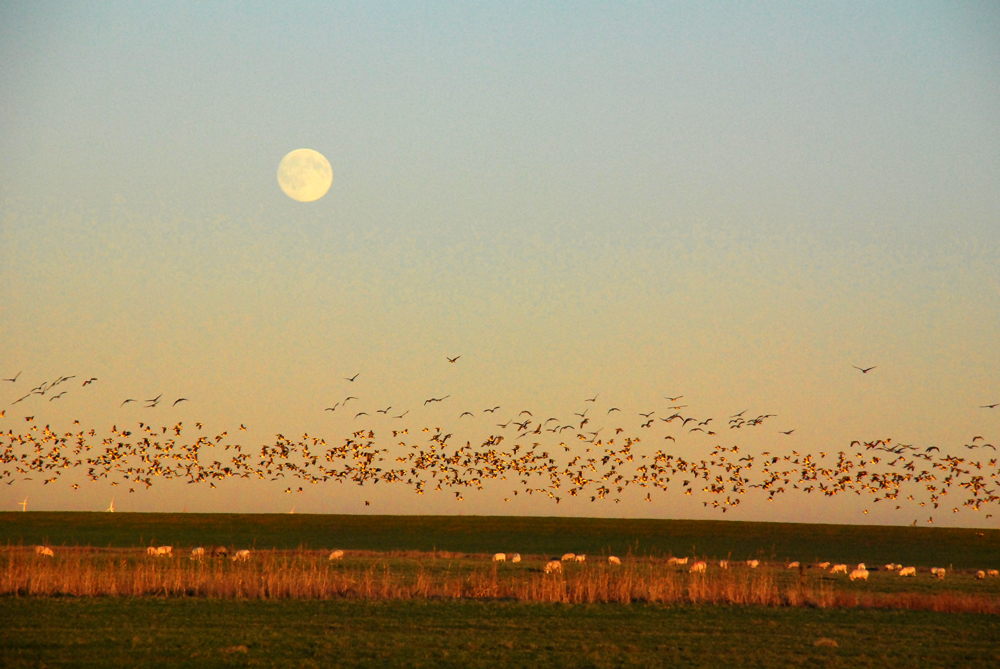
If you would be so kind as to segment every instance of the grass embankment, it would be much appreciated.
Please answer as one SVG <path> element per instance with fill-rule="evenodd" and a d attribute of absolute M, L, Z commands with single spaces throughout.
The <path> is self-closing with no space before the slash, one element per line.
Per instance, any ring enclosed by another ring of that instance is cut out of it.
<path fill-rule="evenodd" d="M 282 514 L 150 514 L 120 513 L 0 512 L 0 544 L 23 545 L 139 547 L 149 545 L 200 546 L 224 545 L 263 549 L 336 548 L 385 552 L 405 550 L 423 551 L 445 550 L 469 553 L 518 552 L 523 554 L 558 555 L 567 552 L 645 556 L 684 555 L 734 559 L 761 558 L 777 561 L 824 561 L 877 564 L 898 563 L 966 569 L 994 568 L 1000 554 L 1000 531 L 955 528 L 862 526 L 711 521 L 538 517 L 414 516 L 369 516 Z"/>
<path fill-rule="evenodd" d="M 688 607 L 587 605 L 571 607 L 503 602 L 411 601 L 356 602 L 280 601 L 257 602 L 179 599 L 0 599 L 0 655 L 7 667 L 160 666 L 436 666 L 488 667 L 507 666 L 835 667 L 891 669 L 897 667 L 983 667 L 1000 665 L 1000 621 L 994 616 L 903 611 L 736 607 Z"/>
<path fill-rule="evenodd" d="M 561 569 L 551 574 L 544 572 L 545 556 L 527 556 L 518 564 L 492 563 L 490 556 L 409 552 L 405 554 L 348 554 L 345 560 L 330 561 L 324 551 L 254 551 L 247 562 L 220 558 L 193 559 L 179 552 L 171 557 L 152 557 L 135 549 L 60 549 L 55 557 L 40 556 L 30 549 L 14 548 L 0 552 L 0 594 L 21 597 L 184 597 L 230 599 L 336 599 L 359 600 L 462 599 L 576 604 L 597 603 L 636 603 L 830 607 L 903 608 L 949 612 L 1000 613 L 1000 577 L 977 581 L 971 573 L 952 572 L 944 581 L 922 572 L 917 578 L 903 578 L 892 572 L 870 572 L 868 581 L 853 582 L 820 569 L 787 569 L 782 565 L 763 564 L 758 569 L 735 563 L 725 570 L 713 562 L 706 573 L 690 573 L 688 566 L 669 565 L 661 558 L 626 558 L 621 566 L 595 560 L 560 563 Z"/>

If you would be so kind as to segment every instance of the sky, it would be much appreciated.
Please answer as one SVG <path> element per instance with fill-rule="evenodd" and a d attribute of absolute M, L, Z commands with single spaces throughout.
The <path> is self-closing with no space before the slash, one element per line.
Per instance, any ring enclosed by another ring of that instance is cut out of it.
<path fill-rule="evenodd" d="M 665 397 L 683 395 L 687 411 L 723 423 L 739 411 L 777 416 L 754 434 L 724 430 L 669 446 L 693 458 L 717 444 L 761 450 L 839 451 L 855 440 L 890 439 L 960 454 L 975 434 L 1000 445 L 1000 399 L 1000 9 L 993 3 L 176 3 L 6 3 L 0 11 L 0 298 L 0 377 L 0 407 L 0 429 L 20 431 L 25 417 L 66 429 L 74 418 L 105 432 L 111 425 L 204 423 L 219 431 L 247 425 L 241 443 L 258 448 L 280 433 L 341 441 L 360 425 L 351 413 L 324 410 L 352 394 L 360 411 L 409 410 L 409 428 L 441 427 L 475 440 L 524 410 L 566 419 L 590 406 L 606 430 L 645 411 L 668 412 Z M 0 490 L 0 508 L 89 510 L 160 511 L 577 515 L 670 518 L 720 518 L 698 498 L 667 491 L 647 504 L 636 490 L 616 502 L 509 497 L 507 484 L 492 483 L 458 501 L 450 494 L 415 495 L 405 487 L 324 484 L 286 495 L 286 482 L 227 481 L 217 489 L 163 482 L 131 494 L 77 477 L 81 488 L 20 480 Z M 821 499 L 794 492 L 771 504 L 751 493 L 726 519 L 908 524 L 927 512 L 874 509 L 852 496 Z M 312 148 L 330 160 L 334 185 L 316 202 L 300 203 L 283 194 L 275 175 L 284 154 Z M 35 385 L 69 375 L 99 380 L 61 397 L 15 401 Z M 934 522 L 995 528 L 998 521 L 965 510 Z M 140 401 L 160 395 L 189 401 L 144 411 Z M 387 415 L 367 419 L 383 434 L 395 425 Z"/>

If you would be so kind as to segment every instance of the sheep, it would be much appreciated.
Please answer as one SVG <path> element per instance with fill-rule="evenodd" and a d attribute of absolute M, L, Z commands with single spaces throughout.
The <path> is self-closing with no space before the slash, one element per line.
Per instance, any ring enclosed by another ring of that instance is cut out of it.
<path fill-rule="evenodd" d="M 818 568 L 826 570 L 830 566 L 830 562 L 826 561 L 828 562 L 822 562 L 817 565 Z"/>
<path fill-rule="evenodd" d="M 759 560 L 754 559 L 752 560 L 747 560 L 746 563 L 750 568 L 755 569 L 759 566 Z"/>
<path fill-rule="evenodd" d="M 887 571 L 893 571 L 899 568 L 899 566 L 894 563 L 890 563 L 884 566 Z"/>
<path fill-rule="evenodd" d="M 727 560 L 721 560 L 719 563 L 719 567 L 724 570 L 728 570 L 729 565 L 729 561 Z"/>
<path fill-rule="evenodd" d="M 229 550 L 224 546 L 217 546 L 212 549 L 210 554 L 212 558 L 219 557 L 228 557 Z"/>
<path fill-rule="evenodd" d="M 585 562 L 586 560 L 586 555 L 576 555 L 575 560 L 577 562 Z"/>
<path fill-rule="evenodd" d="M 978 572 L 977 570 L 975 577 L 978 581 L 984 579 L 986 574 L 983 570 L 979 570 Z"/>
<path fill-rule="evenodd" d="M 706 573 L 707 565 L 705 561 L 698 561 L 693 564 L 690 569 L 688 573 Z"/>
<path fill-rule="evenodd" d="M 798 561 L 794 561 L 790 563 L 787 566 L 788 569 L 793 569 L 798 568 L 800 567 L 800 563 Z"/>
<path fill-rule="evenodd" d="M 668 566 L 671 565 L 686 565 L 689 559 L 688 557 L 682 558 L 674 557 L 670 557 L 667 562 Z"/>
<path fill-rule="evenodd" d="M 849 577 L 851 581 L 858 580 L 863 580 L 867 581 L 869 572 L 864 569 L 855 569 L 850 573 Z"/>
<path fill-rule="evenodd" d="M 506 555 L 503 553 L 496 553 L 492 558 L 493 563 L 494 562 L 505 562 L 506 560 Z"/>
<path fill-rule="evenodd" d="M 556 571 L 562 572 L 562 565 L 560 560 L 551 560 L 547 562 L 544 569 L 546 573 L 550 573 Z"/>
<path fill-rule="evenodd" d="M 932 575 L 936 575 L 939 569 L 940 568 L 934 567 L 933 566 L 930 570 L 930 572 Z"/>
<path fill-rule="evenodd" d="M 838 564 L 833 566 L 830 572 L 831 574 L 842 573 L 847 574 L 847 564 Z"/>
<path fill-rule="evenodd" d="M 518 563 L 521 561 L 521 557 L 519 553 L 514 553 L 511 559 L 512 564 L 513 563 Z"/>
<path fill-rule="evenodd" d="M 867 570 L 865 563 L 859 563 L 857 567 L 857 570 Z"/>
<path fill-rule="evenodd" d="M 987 576 L 990 577 L 1000 577 L 1000 571 L 999 571 L 995 569 L 991 569 L 987 570 Z"/>
<path fill-rule="evenodd" d="M 946 575 L 946 569 L 942 568 L 938 568 L 936 574 L 937 578 L 940 579 L 944 579 Z"/>
<path fill-rule="evenodd" d="M 339 549 L 332 551 L 329 556 L 328 560 L 339 560 L 343 559 L 344 555 L 344 551 Z"/>
<path fill-rule="evenodd" d="M 250 550 L 245 549 L 237 551 L 231 559 L 235 562 L 236 561 L 249 561 L 251 557 L 251 553 Z"/>
<path fill-rule="evenodd" d="M 54 553 L 52 549 L 48 547 L 44 546 L 36 546 L 36 554 L 49 557 L 54 557 Z"/>
<path fill-rule="evenodd" d="M 168 557 L 172 557 L 172 546 L 161 546 L 157 548 L 155 553 L 157 557 L 163 556 Z"/>
<path fill-rule="evenodd" d="M 152 546 L 148 546 L 150 547 L 147 547 L 147 555 L 150 556 L 155 556 L 157 555 L 157 551 L 156 547 Z"/>
<path fill-rule="evenodd" d="M 898 575 L 904 577 L 915 577 L 916 573 L 916 568 L 912 566 L 911 567 L 907 567 L 899 569 Z"/>
<path fill-rule="evenodd" d="M 576 556 L 574 553 L 566 553 L 561 557 L 561 561 L 570 561 L 575 560 Z"/>
<path fill-rule="evenodd" d="M 618 557 L 614 556 L 609 556 L 608 560 L 609 564 L 614 565 L 621 565 L 621 561 Z"/>
<path fill-rule="evenodd" d="M 195 559 L 202 559 L 205 555 L 205 549 L 202 547 L 197 547 L 192 550 L 190 559 L 194 560 Z"/>

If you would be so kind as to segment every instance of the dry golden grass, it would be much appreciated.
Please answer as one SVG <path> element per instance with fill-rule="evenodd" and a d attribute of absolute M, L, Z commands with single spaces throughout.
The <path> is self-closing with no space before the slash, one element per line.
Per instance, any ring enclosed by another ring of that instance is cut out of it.
<path fill-rule="evenodd" d="M 38 555 L 31 547 L 0 550 L 0 596 L 143 597 L 197 597 L 227 599 L 339 599 L 372 600 L 431 599 L 505 599 L 525 602 L 582 603 L 631 603 L 782 606 L 832 608 L 900 608 L 949 612 L 1000 613 L 1000 600 L 987 594 L 949 592 L 933 593 L 876 593 L 837 591 L 832 584 L 804 576 L 793 580 L 775 578 L 779 570 L 738 568 L 698 574 L 667 567 L 662 560 L 644 558 L 628 559 L 621 567 L 595 561 L 566 565 L 563 573 L 545 574 L 543 556 L 525 556 L 525 561 L 513 568 L 490 562 L 489 556 L 445 553 L 347 551 L 347 560 L 330 562 L 325 551 L 253 551 L 250 561 L 238 562 L 225 558 L 193 560 L 181 551 L 171 557 L 151 557 L 135 549 L 62 548 L 54 558 Z"/>

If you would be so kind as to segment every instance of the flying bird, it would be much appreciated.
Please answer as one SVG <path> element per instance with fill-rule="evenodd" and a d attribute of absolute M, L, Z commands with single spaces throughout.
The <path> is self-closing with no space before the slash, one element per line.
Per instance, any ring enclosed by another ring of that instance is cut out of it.
<path fill-rule="evenodd" d="M 186 401 L 189 401 L 188 398 L 183 398 L 183 397 L 178 399 L 173 402 L 172 406 L 176 406 L 178 403 Z"/>
<path fill-rule="evenodd" d="M 90 384 L 99 380 L 95 377 L 93 377 L 83 382 L 82 387 L 85 387 Z"/>
<path fill-rule="evenodd" d="M 790 435 L 795 431 L 793 428 L 792 430 L 784 431 L 779 431 L 779 433 L 786 435 Z"/>
<path fill-rule="evenodd" d="M 993 403 L 995 404 L 985 405 L 981 405 L 980 408 L 985 408 L 990 409 L 997 408 L 1000 404 L 1000 403 Z"/>
<path fill-rule="evenodd" d="M 447 361 L 450 363 L 456 363 L 457 361 L 461 356 L 457 356 L 453 357 L 455 358 L 448 357 L 446 356 Z"/>
<path fill-rule="evenodd" d="M 3 381 L 12 382 L 16 382 L 18 378 L 22 372 L 19 371 L 17 375 L 16 374 L 13 378 L 9 378 L 3 379 Z"/>
<path fill-rule="evenodd" d="M 138 400 L 132 399 L 127 399 L 119 406 L 123 406 L 128 403 L 132 402 L 136 402 Z"/>
<path fill-rule="evenodd" d="M 864 368 L 852 365 L 853 368 L 857 369 L 863 373 L 866 374 L 877 367 L 878 366 L 867 367 L 869 368 Z"/>
<path fill-rule="evenodd" d="M 358 373 L 353 376 L 354 377 L 344 377 L 344 379 L 350 382 L 354 382 L 357 377 L 358 377 L 360 373 Z"/>

